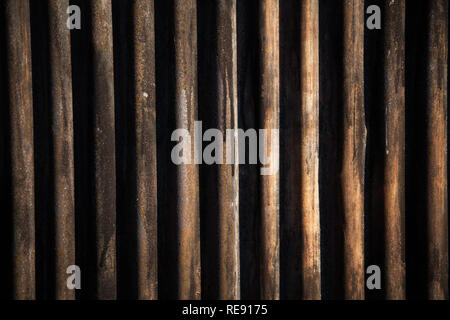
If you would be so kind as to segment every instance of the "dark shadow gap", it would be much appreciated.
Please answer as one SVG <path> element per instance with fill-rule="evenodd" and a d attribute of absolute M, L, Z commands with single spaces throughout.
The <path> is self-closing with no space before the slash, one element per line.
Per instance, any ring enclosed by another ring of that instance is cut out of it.
<path fill-rule="evenodd" d="M 280 299 L 302 299 L 302 272 L 302 245 L 302 228 L 301 193 L 301 146 L 300 142 L 301 136 L 301 80 L 301 24 L 302 8 L 301 1 L 289 0 L 280 2 L 280 87 L 280 181 L 284 181 L 280 185 Z"/>
<path fill-rule="evenodd" d="M 427 49 L 428 37 L 427 33 L 429 22 L 429 1 L 407 3 L 406 10 L 406 96 L 406 181 L 405 185 L 406 199 L 405 215 L 406 225 L 406 267 L 407 299 L 427 299 L 427 242 L 427 221 L 426 217 L 427 209 L 426 203 L 427 189 L 426 177 L 427 159 L 427 120 L 426 99 L 428 47 Z"/>

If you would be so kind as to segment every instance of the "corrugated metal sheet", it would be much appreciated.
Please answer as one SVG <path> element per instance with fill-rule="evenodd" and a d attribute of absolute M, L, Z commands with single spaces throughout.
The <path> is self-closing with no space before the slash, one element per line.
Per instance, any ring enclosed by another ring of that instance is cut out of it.
<path fill-rule="evenodd" d="M 1 126 L 0 154 L 2 218 L 1 231 L 11 240 L 0 245 L 9 275 L 2 296 L 15 299 L 351 299 L 448 299 L 448 189 L 447 152 L 448 2 L 444 0 L 417 1 L 393 0 L 358 1 L 304 0 L 170 0 L 50 0 L 46 1 L 6 0 L 0 4 L 0 64 Z M 216 127 L 225 134 L 226 129 L 280 129 L 279 139 L 267 145 L 281 169 L 273 175 L 260 175 L 259 164 L 172 164 L 172 131 L 183 127 L 193 134 L 196 119 L 203 121 L 203 130 Z M 382 290 L 369 290 L 366 286 L 366 267 L 375 264 L 382 269 Z M 366 7 L 375 4 L 381 7 L 382 29 L 366 29 Z M 68 290 L 66 267 L 76 264 L 81 267 L 82 290 Z M 66 28 L 69 4 L 81 8 L 81 31 Z"/>

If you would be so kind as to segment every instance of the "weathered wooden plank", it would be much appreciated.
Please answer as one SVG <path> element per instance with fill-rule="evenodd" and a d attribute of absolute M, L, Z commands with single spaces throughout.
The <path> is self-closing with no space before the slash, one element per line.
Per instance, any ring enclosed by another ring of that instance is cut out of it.
<path fill-rule="evenodd" d="M 266 167 L 278 168 L 279 156 L 279 140 L 271 141 L 272 129 L 279 130 L 279 4 L 278 0 L 262 0 L 259 9 L 260 28 L 259 32 L 260 50 L 260 127 L 267 130 L 266 139 L 266 147 L 269 163 Z M 267 175 L 260 176 L 261 237 L 260 261 L 261 299 L 279 299 L 280 278 L 279 253 L 280 240 L 279 235 L 279 174 L 277 172 Z"/>
<path fill-rule="evenodd" d="M 218 164 L 219 224 L 219 270 L 219 299 L 240 299 L 240 270 L 239 229 L 239 181 L 238 148 L 234 148 L 234 164 Z M 219 128 L 225 138 L 227 129 L 238 129 L 237 76 L 237 43 L 236 0 L 218 0 L 217 5 L 217 76 L 218 92 L 217 97 L 218 119 Z M 234 146 L 238 145 L 236 131 L 232 139 Z M 223 155 L 226 155 L 227 145 L 224 141 L 223 148 Z"/>
<path fill-rule="evenodd" d="M 385 217 L 384 242 L 386 299 L 405 299 L 406 295 L 405 260 L 405 151 L 405 0 L 384 1 L 384 23 L 382 27 L 384 34 L 384 104 L 385 136 L 384 169 L 384 213 Z"/>
<path fill-rule="evenodd" d="M 344 218 L 343 225 L 344 286 L 344 295 L 346 299 L 364 299 L 364 290 L 365 286 L 364 277 L 364 174 L 366 133 L 364 111 L 364 27 L 364 2 L 357 0 L 344 0 L 343 5 L 343 144 L 341 153 L 342 161 L 340 180 Z"/>
<path fill-rule="evenodd" d="M 142 0 L 135 0 L 133 4 L 134 32 L 134 73 L 135 89 L 134 93 L 135 107 L 136 159 L 137 174 L 136 178 L 137 186 L 136 212 L 137 218 L 137 247 L 138 299 L 158 299 L 158 276 L 157 269 L 158 263 L 157 240 L 157 208 L 156 135 L 155 65 L 154 1 Z"/>
<path fill-rule="evenodd" d="M 178 225 L 178 299 L 201 299 L 201 284 L 200 235 L 199 196 L 199 180 L 198 165 L 191 161 L 191 163 L 177 166 L 177 203 Z M 194 132 L 194 122 L 197 117 L 198 108 L 197 89 L 197 17 L 195 0 L 174 0 L 174 25 L 175 65 L 175 109 L 176 125 L 178 129 L 183 128 L 188 130 L 193 142 Z M 193 147 L 191 153 L 193 159 L 195 151 Z"/>
<path fill-rule="evenodd" d="M 448 51 L 448 0 L 431 0 L 429 4 L 428 21 L 428 40 L 427 91 L 426 95 L 427 109 L 427 155 L 428 159 L 427 166 L 427 233 L 428 241 L 427 245 L 428 263 L 428 299 L 448 299 L 448 202 L 447 179 L 447 73 Z"/>
<path fill-rule="evenodd" d="M 103 300 L 115 299 L 117 295 L 116 280 L 116 204 L 115 163 L 115 124 L 114 101 L 114 74 L 112 20 L 112 11 L 111 0 L 94 0 L 90 2 L 92 17 L 92 49 L 93 55 L 92 60 L 93 101 L 94 125 L 94 163 L 95 173 L 94 184 L 95 190 L 96 238 L 96 258 L 97 298 Z"/>
<path fill-rule="evenodd" d="M 31 64 L 30 9 L 28 0 L 9 0 L 5 2 L 6 14 L 6 21 L 7 59 L 9 92 L 11 155 L 13 230 L 13 298 L 21 300 L 35 299 L 36 290 L 35 285 L 35 247 L 34 166 L 33 119 L 33 102 Z"/>
<path fill-rule="evenodd" d="M 303 0 L 301 4 L 301 35 L 300 56 L 301 62 L 300 66 L 301 80 L 301 126 L 300 130 L 301 156 L 301 194 L 301 198 L 302 226 L 302 289 L 304 299 L 321 299 L 320 236 L 319 185 L 319 2 L 312 0 Z"/>
<path fill-rule="evenodd" d="M 49 74 L 52 121 L 52 146 L 54 193 L 54 224 L 56 285 L 55 298 L 59 300 L 70 300 L 75 299 L 75 291 L 67 288 L 66 281 L 67 277 L 66 270 L 70 265 L 75 265 L 75 222 L 74 189 L 74 161 L 73 128 L 72 81 L 70 37 L 70 32 L 66 25 L 67 16 L 66 11 L 69 5 L 69 0 L 48 0 L 50 64 L 49 62 Z"/>

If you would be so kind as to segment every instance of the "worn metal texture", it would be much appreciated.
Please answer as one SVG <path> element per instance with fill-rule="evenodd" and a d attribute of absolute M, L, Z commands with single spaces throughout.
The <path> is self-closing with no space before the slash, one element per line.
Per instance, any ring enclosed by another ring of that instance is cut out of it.
<path fill-rule="evenodd" d="M 0 243 L 9 277 L 1 294 L 10 299 L 100 299 L 231 299 L 393 299 L 448 299 L 448 1 L 361 0 L 49 0 L 42 2 L 26 0 L 0 0 L 0 196 L 5 213 L 0 230 L 12 240 Z M 81 267 L 81 290 L 68 290 L 66 269 L 73 264 Z M 255 129 L 258 146 L 239 149 L 238 129 Z M 68 5 L 80 6 L 81 29 L 67 29 Z M 380 6 L 381 29 L 368 28 L 368 5 Z M 367 268 L 373 264 L 381 268 L 381 289 L 371 289 Z M 174 139 L 174 129 L 184 129 L 191 141 Z M 221 150 L 210 148 L 218 132 L 222 133 Z M 250 163 L 250 150 L 257 150 L 257 163 Z M 210 163 L 205 156 L 211 152 L 217 160 Z M 188 160 L 177 165 L 176 155 Z M 246 163 L 237 163 L 243 151 Z M 186 144 L 190 149 L 174 148 Z M 265 136 L 258 129 L 267 129 Z"/>

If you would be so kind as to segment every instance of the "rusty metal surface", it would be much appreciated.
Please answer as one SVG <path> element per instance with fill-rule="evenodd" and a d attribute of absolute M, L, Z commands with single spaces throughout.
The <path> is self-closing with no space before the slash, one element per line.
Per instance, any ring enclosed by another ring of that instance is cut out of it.
<path fill-rule="evenodd" d="M 13 227 L 13 298 L 21 300 L 34 299 L 36 294 L 35 281 L 35 250 L 34 171 L 33 128 L 33 111 L 30 26 L 30 10 L 28 1 L 24 0 L 16 1 L 12 0 L 5 3 L 7 36 L 7 55 L 10 117 L 12 195 Z"/>
<path fill-rule="evenodd" d="M 115 149 L 114 79 L 112 28 L 112 9 L 110 0 L 95 0 L 91 2 L 92 20 L 92 32 L 91 39 L 93 55 L 93 89 L 92 105 L 94 116 L 94 162 L 95 178 L 94 187 L 95 197 L 96 232 L 95 236 L 96 246 L 97 298 L 107 300 L 116 298 L 116 220 Z"/>
<path fill-rule="evenodd" d="M 72 84 L 70 41 L 70 31 L 65 27 L 66 21 L 65 11 L 69 5 L 69 1 L 49 0 L 48 6 L 50 45 L 50 79 L 52 114 L 53 160 L 54 170 L 53 174 L 54 184 L 54 221 L 55 226 L 53 231 L 55 240 L 56 299 L 60 300 L 75 299 L 75 292 L 66 288 L 66 267 L 75 264 L 75 218 L 74 195 L 74 166 L 73 133 Z"/>

